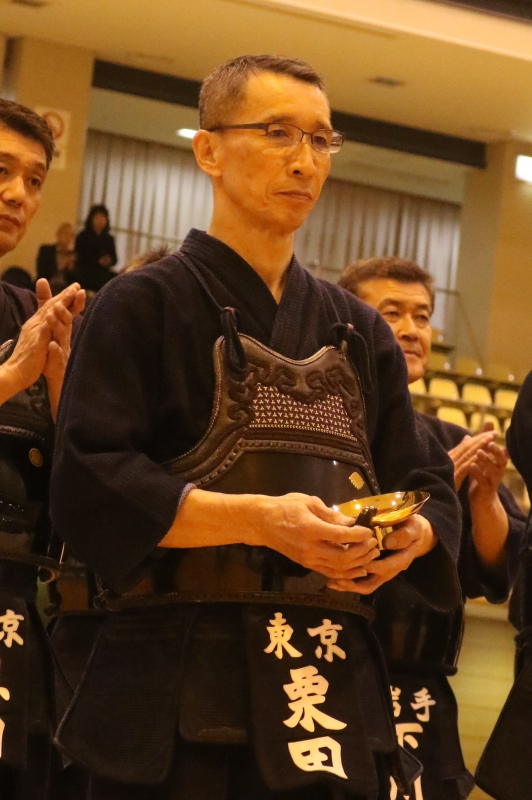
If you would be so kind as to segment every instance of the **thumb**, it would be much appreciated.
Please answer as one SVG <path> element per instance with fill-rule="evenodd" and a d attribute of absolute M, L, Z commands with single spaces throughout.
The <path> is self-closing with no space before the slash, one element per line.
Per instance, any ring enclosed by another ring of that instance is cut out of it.
<path fill-rule="evenodd" d="M 52 298 L 52 294 L 50 286 L 47 280 L 43 278 L 41 278 L 37 281 L 35 289 L 38 302 L 38 307 L 41 308 L 46 302 Z"/>

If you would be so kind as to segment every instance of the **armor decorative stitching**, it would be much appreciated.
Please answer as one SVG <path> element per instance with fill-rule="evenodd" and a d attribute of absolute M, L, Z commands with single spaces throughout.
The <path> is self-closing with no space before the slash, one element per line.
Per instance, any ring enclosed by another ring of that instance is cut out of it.
<path fill-rule="evenodd" d="M 290 395 L 281 393 L 276 386 L 266 386 L 259 384 L 256 388 L 256 394 L 252 405 L 253 409 L 253 421 L 248 424 L 250 428 L 296 429 L 310 431 L 317 431 L 357 441 L 350 428 L 350 420 L 340 397 L 330 395 L 322 400 L 318 399 L 310 405 L 300 402 Z"/>

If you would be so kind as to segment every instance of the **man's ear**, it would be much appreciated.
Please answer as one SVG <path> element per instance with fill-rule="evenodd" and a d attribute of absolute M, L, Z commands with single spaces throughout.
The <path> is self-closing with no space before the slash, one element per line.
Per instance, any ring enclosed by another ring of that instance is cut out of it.
<path fill-rule="evenodd" d="M 217 177 L 221 174 L 220 151 L 219 143 L 215 134 L 205 130 L 199 130 L 195 135 L 193 141 L 193 148 L 198 166 L 207 174 L 212 177 Z"/>

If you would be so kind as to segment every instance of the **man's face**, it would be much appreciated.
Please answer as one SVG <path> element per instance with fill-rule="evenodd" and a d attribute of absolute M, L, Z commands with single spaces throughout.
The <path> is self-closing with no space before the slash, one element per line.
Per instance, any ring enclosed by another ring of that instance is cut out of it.
<path fill-rule="evenodd" d="M 40 205 L 42 184 L 46 175 L 46 154 L 41 144 L 14 131 L 0 125 L 0 257 L 14 249 L 25 233 L 28 224 Z"/>
<path fill-rule="evenodd" d="M 242 222 L 281 233 L 292 232 L 301 225 L 315 204 L 330 168 L 330 154 L 316 151 L 306 136 L 300 144 L 290 147 L 278 147 L 259 131 L 247 130 L 228 130 L 213 135 L 220 170 L 214 180 L 218 201 L 230 206 Z M 286 76 L 264 72 L 248 78 L 243 101 L 225 122 L 229 125 L 263 122 L 285 122 L 293 124 L 308 132 L 330 127 L 330 112 L 327 99 L 319 88 Z"/>
<path fill-rule="evenodd" d="M 404 283 L 390 279 L 373 279 L 362 283 L 359 287 L 358 296 L 378 311 L 389 324 L 405 356 L 408 372 L 409 384 L 424 376 L 429 359 L 431 347 L 431 334 L 430 317 L 432 312 L 429 294 L 421 283 Z"/>

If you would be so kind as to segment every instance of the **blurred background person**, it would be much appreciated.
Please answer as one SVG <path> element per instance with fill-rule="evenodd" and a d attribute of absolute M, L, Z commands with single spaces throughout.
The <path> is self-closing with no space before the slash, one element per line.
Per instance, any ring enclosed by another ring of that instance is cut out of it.
<path fill-rule="evenodd" d="M 114 238 L 110 232 L 109 214 L 107 208 L 102 204 L 92 206 L 86 219 L 84 229 L 76 236 L 75 249 L 77 261 L 75 275 L 82 288 L 96 292 L 116 275 L 111 269 L 117 262 L 117 258 Z"/>
<path fill-rule="evenodd" d="M 510 619 L 518 629 L 516 660 L 516 679 L 479 763 L 475 777 L 479 786 L 496 800 L 529 800 L 532 786 L 532 761 L 530 757 L 530 743 L 532 735 L 532 537 L 532 517 L 529 517 L 528 531 L 515 591 L 512 597 Z M 532 493 L 532 371 L 526 378 L 521 388 L 507 435 L 508 450 L 514 464 L 523 477 L 530 497 Z"/>
<path fill-rule="evenodd" d="M 19 288 L 31 290 L 33 289 L 33 279 L 29 272 L 22 267 L 13 265 L 9 267 L 2 273 L 1 280 L 3 282 Z"/>
<path fill-rule="evenodd" d="M 425 766 L 420 780 L 423 798 L 465 799 L 473 788 L 473 779 L 464 766 L 459 739 L 456 701 L 446 676 L 454 674 L 461 644 L 464 621 L 463 606 L 446 614 L 434 610 L 398 577 L 381 588 L 377 597 L 374 629 L 383 647 L 389 670 L 398 738 L 407 748 L 412 742 L 412 732 L 417 746 L 412 750 Z M 501 603 L 507 599 L 517 573 L 520 549 L 524 540 L 526 521 L 511 492 L 501 483 L 508 459 L 505 449 L 497 444 L 495 431 L 485 430 L 472 437 L 467 429 L 416 411 L 418 423 L 428 429 L 445 448 L 454 464 L 456 490 L 462 506 L 462 535 L 458 568 L 463 598 L 485 596 L 490 602 Z M 434 310 L 434 283 L 431 275 L 412 261 L 396 257 L 363 259 L 346 268 L 338 284 L 376 309 L 389 324 L 406 360 L 409 384 L 423 378 L 428 365 L 432 342 L 431 316 Z"/>
<path fill-rule="evenodd" d="M 166 244 L 162 244 L 157 248 L 148 251 L 134 256 L 123 269 L 120 274 L 126 274 L 137 270 L 150 264 L 158 261 L 166 257 L 171 254 L 171 250 L 170 246 Z"/>
<path fill-rule="evenodd" d="M 49 281 L 53 295 L 57 294 L 74 280 L 74 269 L 76 261 L 75 244 L 75 230 L 72 224 L 67 222 L 60 225 L 56 233 L 56 242 L 52 244 L 45 244 L 40 247 L 37 258 L 36 266 L 37 278 L 44 278 Z"/>

